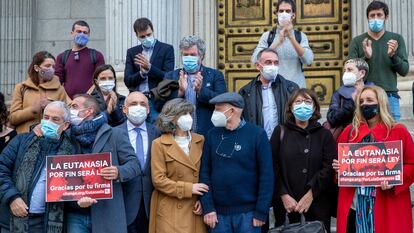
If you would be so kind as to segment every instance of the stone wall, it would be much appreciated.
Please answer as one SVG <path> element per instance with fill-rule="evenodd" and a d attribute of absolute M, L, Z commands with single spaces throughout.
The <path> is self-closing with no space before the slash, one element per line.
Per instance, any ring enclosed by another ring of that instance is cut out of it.
<path fill-rule="evenodd" d="M 34 22 L 33 51 L 47 50 L 56 56 L 63 51 L 72 47 L 72 41 L 70 35 L 73 23 L 78 20 L 85 20 L 89 25 L 91 29 L 91 36 L 88 46 L 96 49 L 100 51 L 105 55 L 106 53 L 106 44 L 105 27 L 106 23 L 105 16 L 105 1 L 99 0 L 36 0 L 35 14 L 36 18 Z"/>
<path fill-rule="evenodd" d="M 105 1 L 101 0 L 0 0 L 0 91 L 6 94 L 6 98 L 10 100 L 15 84 L 27 79 L 27 70 L 33 56 L 37 51 L 46 50 L 56 56 L 61 52 L 72 47 L 70 33 L 72 25 L 76 20 L 85 20 L 91 26 L 91 36 L 89 46 L 97 49 L 106 55 L 105 27 L 106 29 Z"/>
<path fill-rule="evenodd" d="M 15 83 L 19 82 L 25 78 L 32 53 L 32 35 L 33 29 L 32 25 L 33 15 L 33 2 L 29 0 L 0 0 L 0 92 L 6 95 L 7 100 L 10 98 L 14 89 Z"/>

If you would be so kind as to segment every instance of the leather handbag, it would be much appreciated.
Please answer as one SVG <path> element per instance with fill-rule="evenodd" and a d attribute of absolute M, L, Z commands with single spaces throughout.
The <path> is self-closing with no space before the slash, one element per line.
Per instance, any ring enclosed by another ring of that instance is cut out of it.
<path fill-rule="evenodd" d="M 268 233 L 325 233 L 326 231 L 324 227 L 324 224 L 320 221 L 313 221 L 307 222 L 304 215 L 302 213 L 301 216 L 301 221 L 298 223 L 289 223 L 288 213 L 287 215 L 286 213 L 286 219 L 284 225 L 280 226 L 281 227 L 274 228 L 269 230 Z"/>

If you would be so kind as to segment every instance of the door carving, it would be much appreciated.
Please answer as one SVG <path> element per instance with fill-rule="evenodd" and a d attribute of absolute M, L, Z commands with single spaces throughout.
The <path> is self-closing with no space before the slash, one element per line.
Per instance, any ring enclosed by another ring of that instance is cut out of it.
<path fill-rule="evenodd" d="M 350 14 L 350 5 L 349 0 L 296 0 L 297 7 L 295 29 L 302 31 L 308 36 L 310 46 L 314 53 L 314 60 L 311 66 L 305 66 L 305 72 L 307 87 L 315 91 L 322 104 L 329 104 L 333 91 L 340 86 L 340 79 L 344 60 L 348 55 L 348 48 L 350 40 L 350 30 L 349 26 Z M 230 91 L 237 91 L 259 73 L 250 61 L 251 56 L 262 33 L 272 29 L 277 21 L 275 13 L 277 1 L 261 0 L 218 0 L 218 67 L 224 74 Z"/>

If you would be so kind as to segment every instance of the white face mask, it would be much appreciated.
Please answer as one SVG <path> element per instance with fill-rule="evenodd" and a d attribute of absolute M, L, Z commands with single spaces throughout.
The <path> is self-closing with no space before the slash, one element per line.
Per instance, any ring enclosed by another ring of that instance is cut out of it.
<path fill-rule="evenodd" d="M 290 21 L 292 17 L 292 14 L 285 12 L 281 12 L 283 13 L 278 13 L 278 23 L 280 26 L 284 26 L 284 25 L 286 21 Z"/>
<path fill-rule="evenodd" d="M 178 118 L 177 123 L 178 127 L 183 131 L 190 131 L 192 127 L 193 121 L 193 120 L 190 114 L 185 114 L 187 115 L 183 115 Z"/>
<path fill-rule="evenodd" d="M 70 112 L 70 120 L 71 124 L 76 125 L 80 125 L 81 123 L 84 119 L 84 118 L 79 117 L 78 114 L 79 114 L 79 110 L 73 109 L 71 109 Z"/>
<path fill-rule="evenodd" d="M 261 71 L 262 74 L 265 79 L 271 81 L 269 80 L 274 80 L 278 74 L 279 67 L 274 65 L 270 65 L 266 66 L 263 66 L 262 70 Z"/>
<path fill-rule="evenodd" d="M 212 115 L 211 120 L 214 126 L 217 127 L 225 127 L 227 123 L 228 119 L 232 118 L 231 117 L 227 118 L 224 113 L 231 109 L 230 108 L 223 112 L 220 112 L 215 110 Z"/>
<path fill-rule="evenodd" d="M 115 80 L 106 80 L 104 81 L 99 81 L 98 84 L 100 88 L 103 92 L 108 92 L 112 91 L 115 86 Z"/>
<path fill-rule="evenodd" d="M 147 108 L 143 106 L 139 105 L 135 105 L 137 106 L 131 106 L 128 108 L 128 112 L 127 116 L 129 121 L 134 124 L 136 125 L 140 125 L 141 124 L 146 120 L 147 116 Z"/>
<path fill-rule="evenodd" d="M 344 86 L 353 86 L 355 85 L 357 81 L 357 77 L 354 73 L 350 72 L 344 72 L 343 77 L 342 75 L 342 79 Z"/>

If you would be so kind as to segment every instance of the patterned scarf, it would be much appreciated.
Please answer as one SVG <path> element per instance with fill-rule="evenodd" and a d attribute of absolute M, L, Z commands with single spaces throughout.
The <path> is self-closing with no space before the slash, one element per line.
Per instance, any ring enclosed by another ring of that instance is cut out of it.
<path fill-rule="evenodd" d="M 197 117 L 197 94 L 195 90 L 194 89 L 193 83 L 195 79 L 195 75 L 197 74 L 187 74 L 187 80 L 188 86 L 185 92 L 185 99 L 189 102 L 194 106 L 194 110 L 192 114 L 193 121 L 192 130 L 194 132 L 198 132 L 197 124 L 198 126 Z"/>
<path fill-rule="evenodd" d="M 356 190 L 357 197 L 356 214 L 356 233 L 374 233 L 374 207 L 376 195 L 376 187 L 358 187 Z M 360 142 L 374 142 L 375 140 L 370 134 L 363 138 Z"/>
<path fill-rule="evenodd" d="M 48 141 L 34 136 L 28 147 L 16 172 L 14 180 L 16 187 L 25 203 L 28 203 L 29 195 L 29 187 L 33 181 L 33 175 L 35 168 L 37 162 L 41 161 L 42 151 L 41 143 L 47 143 Z M 58 203 L 46 203 L 46 209 L 45 220 L 47 223 L 46 228 L 46 232 L 51 233 L 63 233 L 63 203 L 56 202 Z M 28 233 L 29 231 L 28 217 L 21 218 L 11 215 L 10 220 L 10 232 L 17 233 Z M 57 154 L 65 155 L 66 154 L 73 154 L 73 146 L 66 134 L 63 134 L 59 142 L 60 144 L 57 150 Z"/>
<path fill-rule="evenodd" d="M 80 143 L 81 146 L 86 147 L 91 147 L 95 140 L 95 138 L 99 128 L 108 121 L 105 113 L 102 113 L 97 116 L 94 119 L 82 122 L 80 125 L 76 126 L 77 125 L 72 125 L 71 128 L 71 133 L 75 136 L 76 140 Z"/>

